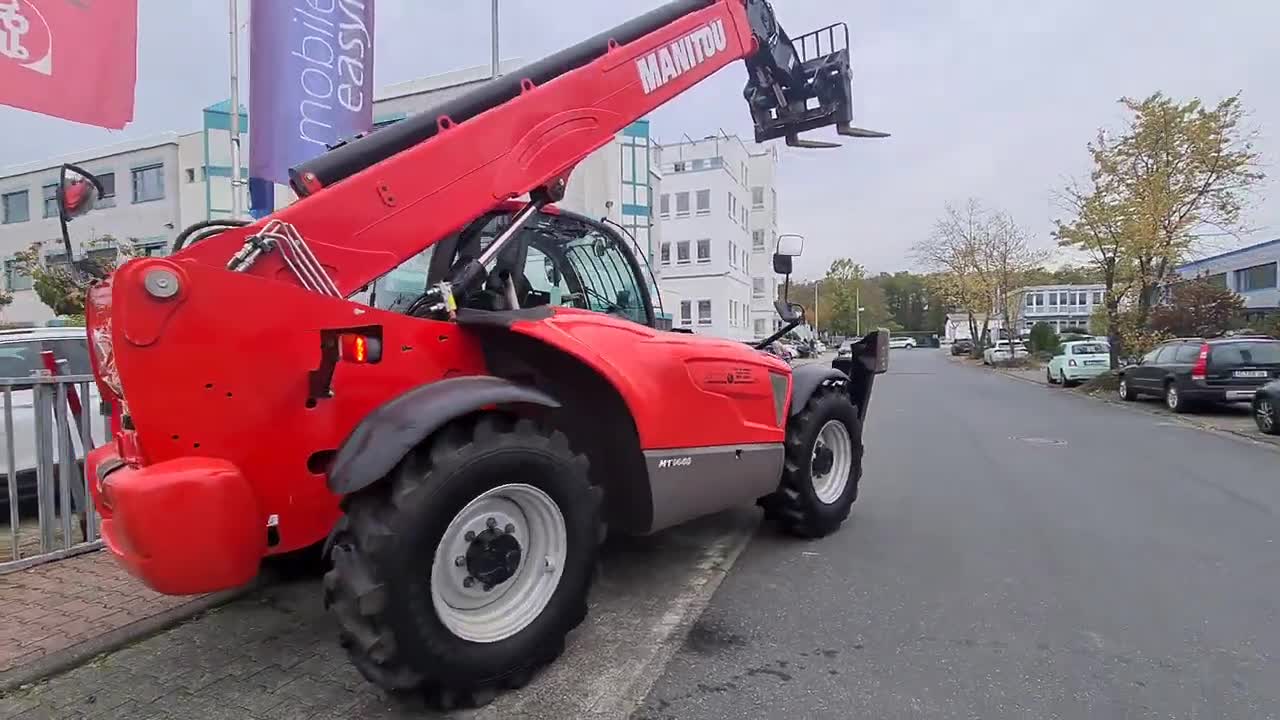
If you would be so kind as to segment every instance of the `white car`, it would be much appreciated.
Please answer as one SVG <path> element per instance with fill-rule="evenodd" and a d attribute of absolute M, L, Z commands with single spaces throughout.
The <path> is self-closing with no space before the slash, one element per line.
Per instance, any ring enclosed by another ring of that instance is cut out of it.
<path fill-rule="evenodd" d="M 0 378 L 11 379 L 29 377 L 45 370 L 40 352 L 50 350 L 60 362 L 60 373 L 68 375 L 91 375 L 86 329 L 81 327 L 66 328 L 32 328 L 0 330 Z M 16 383 L 11 391 L 13 420 L 12 434 L 19 502 L 28 502 L 36 497 L 36 468 L 34 390 Z M 87 403 L 91 418 L 91 427 L 97 441 L 102 442 L 102 421 L 100 417 L 100 397 L 96 384 L 91 382 L 89 386 L 89 398 L 79 397 L 82 405 Z M 0 509 L 8 506 L 7 478 L 8 472 L 8 433 L 0 432 Z M 72 424 L 72 444 L 77 458 L 83 459 L 84 454 L 78 433 L 68 410 L 68 422 Z M 56 433 L 53 439 L 53 463 L 58 463 L 57 438 Z M 3 423 L 3 388 L 0 386 L 0 424 Z"/>
<path fill-rule="evenodd" d="M 917 343 L 914 338 L 907 336 L 901 336 L 893 337 L 891 336 L 889 340 L 889 347 L 892 349 L 909 349 L 917 347 Z"/>
<path fill-rule="evenodd" d="M 1026 347 L 1022 341 L 1017 341 L 1012 344 L 1012 355 L 1011 352 L 1011 344 L 1009 340 L 1000 340 L 994 345 L 985 349 L 983 353 L 983 363 L 989 365 L 998 362 L 1003 362 L 1027 356 L 1029 353 Z"/>

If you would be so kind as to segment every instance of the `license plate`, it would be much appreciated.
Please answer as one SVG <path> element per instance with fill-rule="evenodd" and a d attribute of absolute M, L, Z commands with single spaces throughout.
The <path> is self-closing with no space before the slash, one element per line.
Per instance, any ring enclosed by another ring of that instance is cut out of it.
<path fill-rule="evenodd" d="M 1104 361 L 1098 360 L 1091 360 L 1089 361 L 1085 361 L 1085 365 L 1095 366 L 1104 364 Z"/>
<path fill-rule="evenodd" d="M 1268 372 L 1264 370 L 1238 370 L 1233 372 L 1233 377 L 1244 378 L 1268 378 Z"/>

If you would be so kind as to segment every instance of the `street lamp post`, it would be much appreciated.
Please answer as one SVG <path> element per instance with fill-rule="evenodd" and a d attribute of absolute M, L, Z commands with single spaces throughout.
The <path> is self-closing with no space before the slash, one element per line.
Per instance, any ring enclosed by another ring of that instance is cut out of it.
<path fill-rule="evenodd" d="M 492 0 L 491 13 L 491 77 L 496 78 L 499 74 L 499 0 Z"/>
<path fill-rule="evenodd" d="M 238 63 L 238 0 L 229 0 L 230 27 L 229 32 L 230 54 L 230 119 L 229 132 L 230 136 L 231 170 L 230 180 L 232 197 L 231 212 L 233 219 L 240 219 L 242 212 L 241 192 L 240 127 Z"/>

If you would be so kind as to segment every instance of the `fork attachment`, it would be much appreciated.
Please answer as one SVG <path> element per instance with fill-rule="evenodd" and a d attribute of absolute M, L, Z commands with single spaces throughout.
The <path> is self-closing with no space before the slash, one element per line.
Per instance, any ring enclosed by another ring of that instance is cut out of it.
<path fill-rule="evenodd" d="M 852 79 L 847 24 L 836 23 L 794 39 L 790 38 L 778 23 L 768 0 L 746 0 L 751 27 L 760 44 L 759 50 L 746 60 L 749 78 L 743 93 L 753 116 L 756 143 L 785 136 L 787 145 L 804 148 L 839 148 L 839 143 L 801 139 L 798 134 L 810 130 L 835 125 L 838 135 L 857 138 L 888 138 L 888 133 L 852 127 Z"/>

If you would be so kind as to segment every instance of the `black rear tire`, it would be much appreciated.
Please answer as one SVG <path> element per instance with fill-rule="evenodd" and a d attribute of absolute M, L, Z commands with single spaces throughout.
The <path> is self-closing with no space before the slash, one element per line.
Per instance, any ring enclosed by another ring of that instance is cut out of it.
<path fill-rule="evenodd" d="M 573 453 L 564 434 L 540 428 L 531 421 L 493 414 L 454 422 L 410 454 L 381 482 L 344 500 L 345 514 L 334 531 L 328 554 L 333 567 L 324 578 L 325 602 L 338 621 L 341 641 L 353 663 L 366 678 L 391 694 L 407 697 L 420 694 L 429 705 L 444 710 L 485 705 L 502 690 L 522 687 L 539 668 L 553 662 L 563 651 L 567 634 L 586 618 L 588 594 L 604 534 L 601 519 L 602 490 L 590 484 L 586 457 Z M 560 580 L 544 609 L 527 625 L 507 638 L 491 642 L 471 642 L 452 633 L 441 620 L 433 605 L 431 587 L 432 562 L 441 538 L 455 515 L 474 498 L 514 480 L 538 488 L 555 502 L 564 519 L 567 552 Z"/>
<path fill-rule="evenodd" d="M 782 479 L 778 490 L 760 500 L 766 517 L 787 534 L 804 538 L 821 538 L 839 529 L 850 513 L 852 504 L 856 500 L 862 469 L 863 448 L 858 410 L 844 390 L 821 390 L 810 398 L 803 410 L 791 418 L 788 424 L 785 442 L 785 461 Z M 851 441 L 851 462 L 848 479 L 839 497 L 828 503 L 819 499 L 813 480 L 814 450 L 821 430 L 829 421 L 836 421 L 844 425 Z"/>

